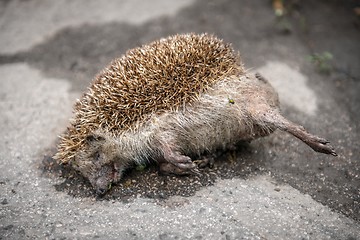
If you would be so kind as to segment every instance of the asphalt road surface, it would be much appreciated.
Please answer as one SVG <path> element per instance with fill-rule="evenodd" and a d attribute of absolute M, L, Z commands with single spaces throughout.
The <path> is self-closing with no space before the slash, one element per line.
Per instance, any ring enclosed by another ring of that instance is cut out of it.
<path fill-rule="evenodd" d="M 360 6 L 357 1 L 285 1 L 287 14 L 281 18 L 276 17 L 270 1 L 219 1 L 197 0 L 169 1 L 165 0 L 143 1 L 99 1 L 91 0 L 25 1 L 0 1 L 0 171 L 0 239 L 350 239 L 360 239 L 360 128 L 360 20 L 355 10 Z M 169 35 L 188 32 L 212 33 L 228 42 L 241 53 L 242 59 L 249 71 L 258 71 L 272 83 L 279 93 L 283 114 L 288 118 L 306 127 L 310 132 L 327 138 L 337 150 L 338 157 L 315 153 L 303 143 L 288 134 L 278 131 L 270 136 L 239 147 L 236 151 L 223 153 L 215 162 L 215 167 L 202 169 L 200 176 L 165 176 L 158 173 L 156 166 L 149 166 L 142 170 L 133 169 L 101 199 L 96 197 L 88 182 L 73 170 L 57 164 L 52 158 L 60 134 L 65 130 L 72 113 L 72 106 L 97 73 L 114 58 L 122 55 L 129 49 Z"/>

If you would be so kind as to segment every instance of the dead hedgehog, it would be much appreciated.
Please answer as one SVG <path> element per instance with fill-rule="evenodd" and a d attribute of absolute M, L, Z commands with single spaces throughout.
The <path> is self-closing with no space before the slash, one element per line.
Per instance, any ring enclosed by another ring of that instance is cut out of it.
<path fill-rule="evenodd" d="M 336 156 L 335 152 L 327 140 L 308 133 L 303 127 L 289 121 L 280 114 L 278 95 L 269 83 L 259 75 L 246 72 L 238 54 L 230 46 L 214 36 L 208 35 L 185 34 L 172 36 L 128 51 L 124 56 L 115 60 L 97 76 L 88 90 L 75 105 L 74 116 L 66 132 L 61 138 L 55 158 L 62 164 L 68 163 L 90 181 L 99 195 L 105 194 L 111 183 L 119 182 L 124 170 L 134 164 L 143 164 L 152 160 L 158 163 L 161 171 L 169 173 L 182 174 L 197 172 L 197 166 L 189 156 L 197 157 L 211 154 L 220 149 L 225 150 L 240 141 L 249 141 L 267 135 L 278 129 L 288 132 L 303 141 L 315 151 Z"/>

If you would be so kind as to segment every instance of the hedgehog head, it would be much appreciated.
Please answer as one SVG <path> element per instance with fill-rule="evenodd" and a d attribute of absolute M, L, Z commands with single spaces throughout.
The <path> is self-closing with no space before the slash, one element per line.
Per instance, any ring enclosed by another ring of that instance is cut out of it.
<path fill-rule="evenodd" d="M 74 158 L 70 163 L 72 167 L 80 172 L 84 177 L 88 179 L 98 195 L 103 195 L 110 187 L 112 182 L 116 182 L 120 179 L 125 166 L 120 166 L 118 161 L 119 154 L 115 145 L 115 141 L 108 136 L 108 135 L 97 132 L 94 132 L 87 135 L 84 140 L 83 147 L 76 152 Z"/>

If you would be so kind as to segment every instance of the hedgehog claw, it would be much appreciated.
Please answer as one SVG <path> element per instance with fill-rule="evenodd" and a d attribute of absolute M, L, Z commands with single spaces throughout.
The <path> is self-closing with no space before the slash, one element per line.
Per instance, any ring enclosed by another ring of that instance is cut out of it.
<path fill-rule="evenodd" d="M 321 138 L 316 137 L 312 139 L 311 140 L 306 142 L 314 151 L 322 153 L 329 154 L 333 156 L 338 156 L 334 149 L 329 143 L 330 143 L 328 140 Z"/>
<path fill-rule="evenodd" d="M 191 169 L 190 172 L 195 175 L 199 175 L 197 176 L 201 175 L 200 170 L 197 168 L 193 168 L 195 169 Z"/>

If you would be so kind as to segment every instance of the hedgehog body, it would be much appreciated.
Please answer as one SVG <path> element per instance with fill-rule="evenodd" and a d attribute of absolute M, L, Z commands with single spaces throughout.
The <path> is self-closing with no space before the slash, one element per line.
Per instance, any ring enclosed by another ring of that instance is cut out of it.
<path fill-rule="evenodd" d="M 111 65 L 98 75 L 88 90 L 75 105 L 75 115 L 66 133 L 62 136 L 56 159 L 63 163 L 68 163 L 88 178 L 99 194 L 103 194 L 110 183 L 119 181 L 123 171 L 133 163 L 142 164 L 150 160 L 158 162 L 161 170 L 178 174 L 197 172 L 197 166 L 190 157 L 194 158 L 212 153 L 219 149 L 225 150 L 243 139 L 248 141 L 269 134 L 278 128 L 287 131 L 302 140 L 316 151 L 336 155 L 333 149 L 326 140 L 310 134 L 300 126 L 290 122 L 280 115 L 278 96 L 269 83 L 259 75 L 246 73 L 241 62 L 239 54 L 235 53 L 229 45 L 210 35 L 183 34 L 170 37 L 129 51 L 122 57 L 113 61 Z"/>

